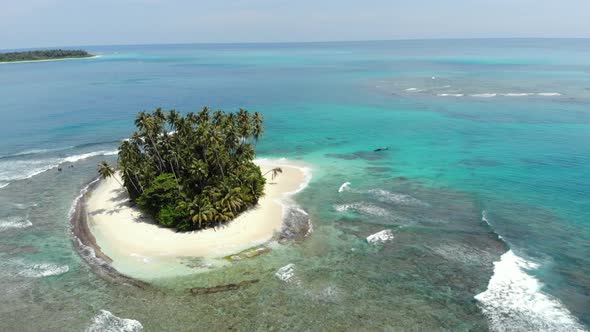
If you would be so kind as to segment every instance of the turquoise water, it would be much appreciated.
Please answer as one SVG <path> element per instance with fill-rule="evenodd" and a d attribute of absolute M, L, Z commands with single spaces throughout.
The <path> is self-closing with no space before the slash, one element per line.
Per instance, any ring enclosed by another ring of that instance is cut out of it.
<path fill-rule="evenodd" d="M 0 135 L 0 197 L 0 327 L 4 330 L 80 330 L 127 324 L 130 328 L 140 323 L 146 331 L 209 329 L 265 330 L 269 329 L 452 330 L 582 330 L 590 327 L 590 211 L 590 58 L 590 40 L 458 40 L 343 43 L 219 45 L 177 45 L 86 47 L 100 58 L 38 63 L 0 64 L 0 100 L 2 120 Z M 140 290 L 100 280 L 74 250 L 67 216 L 80 190 L 95 177 L 95 165 L 102 159 L 114 160 L 117 143 L 131 132 L 136 112 L 161 107 L 187 112 L 205 105 L 230 111 L 242 107 L 265 114 L 267 133 L 258 147 L 258 157 L 300 160 L 313 168 L 312 183 L 296 197 L 298 205 L 310 215 L 315 231 L 304 241 L 274 245 L 270 254 L 182 278 L 154 280 L 154 289 Z M 218 285 L 252 279 L 261 281 L 243 290 L 206 296 L 191 296 L 186 288 Z M 375 247 L 364 240 L 368 235 L 387 229 L 393 230 L 394 240 Z M 274 274 L 287 264 L 294 264 L 294 278 L 286 283 Z M 374 154 L 374 148 L 388 146 L 390 150 Z M 337 191 L 344 182 L 351 182 L 347 190 Z"/>

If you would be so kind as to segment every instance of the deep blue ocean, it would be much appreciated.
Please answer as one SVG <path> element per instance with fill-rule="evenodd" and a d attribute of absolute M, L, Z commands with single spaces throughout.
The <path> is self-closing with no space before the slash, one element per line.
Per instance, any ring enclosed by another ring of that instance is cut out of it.
<path fill-rule="evenodd" d="M 590 39 L 489 40 L 433 40 L 323 43 L 108 46 L 80 46 L 98 58 L 30 63 L 0 64 L 0 318 L 0 331 L 76 330 L 143 326 L 145 331 L 207 329 L 268 330 L 321 330 L 584 331 L 590 327 Z M 108 282 L 95 275 L 74 249 L 69 224 L 71 205 L 86 185 L 96 177 L 96 164 L 103 159 L 115 162 L 118 143 L 131 133 L 136 112 L 158 108 L 197 111 L 205 105 L 230 112 L 242 108 L 263 113 L 267 130 L 256 151 L 259 158 L 285 158 L 309 164 L 314 175 L 309 186 L 295 197 L 299 206 L 309 213 L 315 230 L 305 241 L 280 245 L 269 254 L 217 270 L 158 282 L 157 290 L 138 290 Z M 186 293 L 186 288 L 239 281 L 245 276 L 260 278 L 261 282 L 244 290 L 198 298 Z M 298 283 L 287 285 L 274 276 L 277 268 L 295 263 Z M 394 240 L 376 247 L 366 242 L 366 236 L 385 229 L 393 230 Z M 377 147 L 389 147 L 388 151 L 372 152 Z M 337 190 L 348 181 L 348 190 Z"/>

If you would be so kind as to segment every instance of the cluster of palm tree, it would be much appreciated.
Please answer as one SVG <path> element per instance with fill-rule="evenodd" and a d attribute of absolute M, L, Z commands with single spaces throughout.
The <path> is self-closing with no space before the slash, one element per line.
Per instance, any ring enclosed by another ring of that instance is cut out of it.
<path fill-rule="evenodd" d="M 182 231 L 200 229 L 215 226 L 233 219 L 240 213 L 257 203 L 263 192 L 265 180 L 258 166 L 253 163 L 255 155 L 254 147 L 264 132 L 263 117 L 257 112 L 251 114 L 242 108 L 236 113 L 225 113 L 219 110 L 212 112 L 206 107 L 197 113 L 188 113 L 185 117 L 174 110 L 166 112 L 159 108 L 152 113 L 140 112 L 137 116 L 135 122 L 137 129 L 130 138 L 122 142 L 119 148 L 118 167 L 125 187 L 134 201 L 142 208 L 152 214 L 161 225 L 175 228 Z M 99 172 L 104 178 L 114 175 L 114 169 L 105 163 L 99 165 Z M 274 170 L 273 175 L 281 172 Z"/>

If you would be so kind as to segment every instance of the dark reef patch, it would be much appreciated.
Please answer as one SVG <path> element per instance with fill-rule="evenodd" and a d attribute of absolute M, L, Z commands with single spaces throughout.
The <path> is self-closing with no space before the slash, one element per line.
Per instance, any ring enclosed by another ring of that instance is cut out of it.
<path fill-rule="evenodd" d="M 388 158 L 388 151 L 381 151 L 377 152 L 371 151 L 359 151 L 349 154 L 339 154 L 331 153 L 323 155 L 329 158 L 341 159 L 346 160 L 355 160 L 359 159 L 368 161 L 372 161 L 386 159 Z"/>

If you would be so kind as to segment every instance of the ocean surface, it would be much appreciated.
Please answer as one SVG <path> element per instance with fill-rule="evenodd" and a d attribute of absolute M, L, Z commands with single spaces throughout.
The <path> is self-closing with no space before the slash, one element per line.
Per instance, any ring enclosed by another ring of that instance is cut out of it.
<path fill-rule="evenodd" d="M 509 331 L 588 331 L 590 320 L 590 40 L 513 40 L 457 40 L 282 44 L 167 45 L 83 47 L 99 58 L 35 63 L 0 64 L 0 331 L 99 331 L 278 330 Z M 274 244 L 269 254 L 180 277 L 151 280 L 153 289 L 143 290 L 102 280 L 75 251 L 68 217 L 82 189 L 97 176 L 96 165 L 101 160 L 115 161 L 118 143 L 131 133 L 136 112 L 161 107 L 185 112 L 198 110 L 204 105 L 233 112 L 242 107 L 265 115 L 267 132 L 258 146 L 258 158 L 285 158 L 310 165 L 313 177 L 308 187 L 295 197 L 298 206 L 310 216 L 314 230 L 305 240 Z M 261 281 L 241 290 L 193 297 L 187 289 L 232 283 L 254 279 Z M 369 243 L 365 237 L 387 229 L 394 236 L 383 243 Z M 372 152 L 377 147 L 389 147 L 388 151 Z"/>

